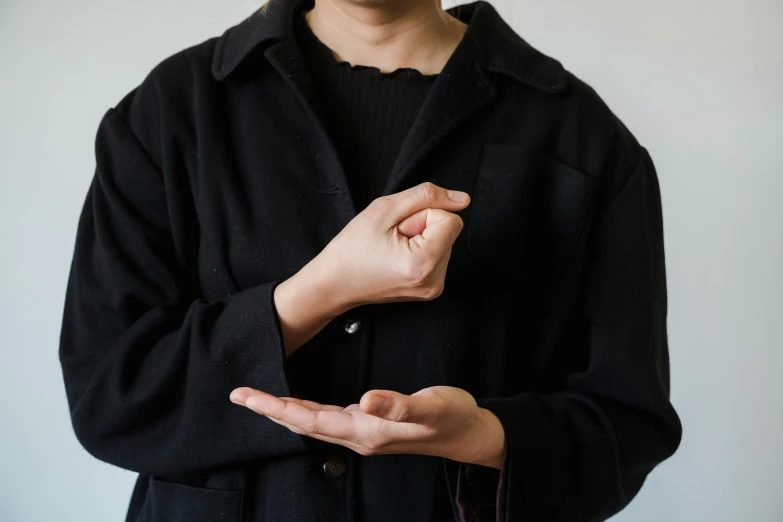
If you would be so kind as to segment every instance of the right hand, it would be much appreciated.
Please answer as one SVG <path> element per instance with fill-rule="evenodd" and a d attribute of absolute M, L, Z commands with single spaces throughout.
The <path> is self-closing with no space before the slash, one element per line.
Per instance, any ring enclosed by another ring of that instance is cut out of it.
<path fill-rule="evenodd" d="M 470 201 L 469 195 L 460 191 L 449 191 L 430 182 L 425 182 L 401 192 L 377 198 L 352 220 L 326 247 L 313 261 L 318 272 L 330 280 L 329 287 L 334 288 L 339 295 L 341 307 L 346 310 L 361 304 L 434 299 L 442 293 L 452 245 L 463 228 L 463 220 L 453 212 L 466 208 Z M 464 196 L 464 201 L 450 200 L 449 193 Z"/>

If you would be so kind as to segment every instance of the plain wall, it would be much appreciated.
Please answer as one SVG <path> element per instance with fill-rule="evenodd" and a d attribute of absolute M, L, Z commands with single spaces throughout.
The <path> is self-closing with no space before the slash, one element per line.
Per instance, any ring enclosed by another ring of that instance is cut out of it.
<path fill-rule="evenodd" d="M 630 522 L 775 522 L 783 520 L 783 344 L 780 324 L 783 320 L 783 50 L 783 4 L 780 0 L 631 2 L 619 0 L 533 2 L 491 0 L 501 14 L 523 37 L 592 85 L 653 155 L 662 188 L 669 295 L 669 330 L 673 401 L 684 422 L 684 439 L 677 454 L 654 471 L 638 497 L 614 520 Z M 123 521 L 136 474 L 94 460 L 77 442 L 71 428 L 57 353 L 62 307 L 78 217 L 94 170 L 94 137 L 100 117 L 166 56 L 221 32 L 257 8 L 256 0 L 25 1 L 1 0 L 0 5 L 0 253 L 0 464 L 0 521 Z"/>

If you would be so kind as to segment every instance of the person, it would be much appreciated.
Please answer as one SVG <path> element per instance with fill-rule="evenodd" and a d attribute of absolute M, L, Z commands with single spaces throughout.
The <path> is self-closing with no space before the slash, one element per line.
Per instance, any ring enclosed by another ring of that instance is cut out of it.
<path fill-rule="evenodd" d="M 65 300 L 59 351 L 73 429 L 81 445 L 98 460 L 138 473 L 126 521 L 603 521 L 629 505 L 653 469 L 677 451 L 683 427 L 670 401 L 666 274 L 660 187 L 651 155 L 591 87 L 518 35 L 489 2 L 478 0 L 444 9 L 434 0 L 271 0 L 240 23 L 162 60 L 100 120 L 95 141 L 96 167 L 79 219 Z"/>

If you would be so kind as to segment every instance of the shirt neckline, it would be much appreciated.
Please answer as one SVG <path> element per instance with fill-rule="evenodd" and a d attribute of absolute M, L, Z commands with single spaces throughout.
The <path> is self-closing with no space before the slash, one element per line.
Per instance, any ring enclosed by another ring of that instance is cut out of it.
<path fill-rule="evenodd" d="M 312 30 L 307 22 L 305 15 L 306 11 L 298 11 L 297 21 L 301 30 L 300 34 L 309 40 L 319 53 L 335 67 L 347 71 L 347 72 L 360 74 L 365 73 L 381 79 L 386 79 L 401 78 L 426 82 L 436 80 L 440 73 L 428 74 L 424 74 L 420 70 L 410 67 L 402 67 L 389 71 L 383 71 L 379 68 L 374 66 L 359 64 L 352 64 L 347 61 L 337 59 L 331 48 L 318 38 Z"/>

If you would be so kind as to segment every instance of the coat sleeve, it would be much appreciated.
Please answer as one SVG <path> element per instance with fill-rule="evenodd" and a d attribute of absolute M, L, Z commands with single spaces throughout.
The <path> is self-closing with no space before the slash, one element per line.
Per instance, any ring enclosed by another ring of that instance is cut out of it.
<path fill-rule="evenodd" d="M 497 469 L 485 466 L 468 464 L 463 462 L 455 462 L 446 465 L 447 472 L 456 465 L 456 481 L 454 487 L 454 504 L 457 516 L 457 522 L 502 522 L 505 511 L 505 496 L 508 465 L 506 454 L 508 446 L 508 433 L 506 433 L 502 469 Z"/>
<path fill-rule="evenodd" d="M 570 522 L 604 521 L 624 508 L 636 495 L 652 469 L 675 452 L 683 435 L 680 420 L 669 400 L 670 387 L 667 330 L 667 294 L 661 197 L 656 171 L 647 150 L 641 146 L 641 160 L 599 215 L 586 269 L 587 278 L 582 311 L 589 327 L 583 346 L 573 347 L 588 361 L 582 371 L 561 375 L 551 383 L 551 391 L 522 393 L 511 397 L 476 399 L 479 405 L 497 414 L 506 431 L 507 442 L 502 472 L 486 472 L 481 487 L 469 488 L 465 477 L 472 466 L 460 464 L 457 492 L 463 499 L 462 512 L 486 514 L 465 517 L 463 522 L 485 520 L 515 522 L 540 520 Z"/>
<path fill-rule="evenodd" d="M 122 112 L 112 107 L 102 117 L 95 141 L 95 171 L 81 211 L 67 285 L 59 346 L 59 355 L 73 429 L 78 440 L 88 452 L 102 461 L 144 474 L 176 476 L 251 459 L 259 459 L 304 449 L 301 436 L 229 402 L 229 393 L 237 386 L 251 386 L 276 395 L 292 395 L 286 373 L 282 333 L 272 298 L 278 279 L 214 300 L 191 298 L 187 267 L 175 255 L 164 177 Z"/>

